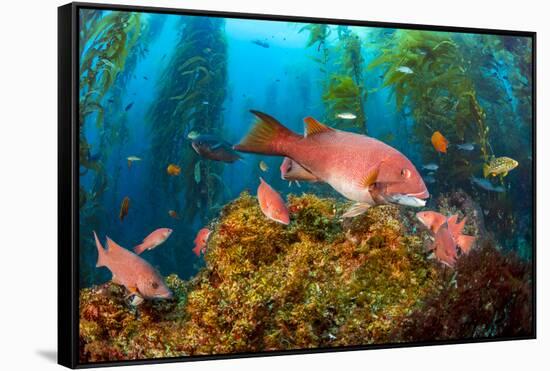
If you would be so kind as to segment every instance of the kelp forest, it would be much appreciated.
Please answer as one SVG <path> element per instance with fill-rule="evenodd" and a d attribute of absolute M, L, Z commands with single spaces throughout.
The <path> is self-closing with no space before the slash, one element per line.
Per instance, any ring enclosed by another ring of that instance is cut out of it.
<path fill-rule="evenodd" d="M 82 363 L 135 359 L 468 339 L 525 338 L 533 334 L 533 97 L 532 39 L 527 36 L 273 21 L 82 8 L 79 15 L 79 195 L 80 359 Z"/>

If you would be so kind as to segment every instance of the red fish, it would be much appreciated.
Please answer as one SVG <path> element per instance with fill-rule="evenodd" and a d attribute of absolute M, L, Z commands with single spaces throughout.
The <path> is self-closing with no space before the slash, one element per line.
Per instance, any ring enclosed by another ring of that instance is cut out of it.
<path fill-rule="evenodd" d="M 431 211 L 424 211 L 416 214 L 417 217 L 422 223 L 425 226 L 435 235 L 440 227 L 447 221 L 447 218 L 443 215 L 437 212 Z"/>
<path fill-rule="evenodd" d="M 435 241 L 433 247 L 437 259 L 449 266 L 453 267 L 457 256 L 456 247 L 458 246 L 464 254 L 468 253 L 475 242 L 475 237 L 462 234 L 466 221 L 466 217 L 458 223 L 458 215 L 453 215 L 447 218 L 442 214 L 432 211 L 424 211 L 416 214 L 417 218 L 428 228 L 435 237 Z M 452 249 L 449 244 L 449 236 L 452 241 Z"/>
<path fill-rule="evenodd" d="M 105 250 L 101 244 L 95 232 L 94 233 L 95 242 L 98 252 L 98 258 L 96 267 L 107 267 L 112 273 L 112 281 L 117 284 L 123 285 L 131 293 L 138 294 L 144 298 L 148 299 L 159 298 L 171 298 L 172 294 L 160 275 L 149 263 L 137 255 L 126 249 L 120 246 L 107 237 L 107 242 L 108 250 Z"/>
<path fill-rule="evenodd" d="M 134 252 L 139 255 L 146 250 L 151 250 L 155 248 L 161 244 L 166 241 L 166 239 L 170 236 L 173 231 L 169 228 L 159 228 L 151 233 L 144 239 L 142 243 L 138 245 L 134 248 Z"/>
<path fill-rule="evenodd" d="M 446 224 L 440 227 L 435 235 L 435 241 L 434 239 L 433 249 L 435 253 L 436 258 L 444 264 L 450 267 L 453 267 L 456 261 L 457 255 L 456 248 L 456 244 Z"/>
<path fill-rule="evenodd" d="M 260 177 L 260 184 L 257 191 L 257 195 L 260 207 L 265 216 L 272 220 L 283 224 L 288 225 L 290 221 L 289 212 L 287 207 L 283 199 L 277 191 L 276 191 Z"/>
<path fill-rule="evenodd" d="M 211 232 L 212 231 L 207 228 L 203 228 L 198 231 L 198 232 L 194 241 L 195 247 L 191 250 L 196 254 L 194 255 L 200 256 L 201 252 L 203 255 L 206 251 L 206 248 L 209 236 L 210 236 Z"/>
<path fill-rule="evenodd" d="M 458 222 L 458 215 L 452 215 L 447 221 L 449 229 L 456 243 L 463 253 L 467 254 L 475 243 L 475 237 L 462 234 L 467 218 L 465 216 L 459 224 Z"/>
<path fill-rule="evenodd" d="M 285 127 L 274 118 L 261 112 L 251 111 L 260 120 L 249 133 L 234 149 L 241 151 L 268 155 L 288 157 L 320 181 L 325 182 L 345 197 L 358 203 L 353 212 L 344 216 L 357 215 L 365 211 L 369 206 L 391 202 L 410 206 L 424 206 L 429 194 L 420 175 L 412 163 L 402 154 L 392 147 L 373 138 L 358 134 L 336 130 L 321 123 L 310 117 L 305 118 L 306 130 L 305 136 L 298 135 Z"/>

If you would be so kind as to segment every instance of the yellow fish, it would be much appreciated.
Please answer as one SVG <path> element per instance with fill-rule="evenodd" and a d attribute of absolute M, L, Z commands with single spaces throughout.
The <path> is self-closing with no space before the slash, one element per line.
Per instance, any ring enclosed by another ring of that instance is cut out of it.
<path fill-rule="evenodd" d="M 516 168 L 519 164 L 517 161 L 508 157 L 500 157 L 491 159 L 489 163 L 483 164 L 483 174 L 486 179 L 490 175 L 495 176 L 499 175 L 506 176 L 510 170 Z"/>
<path fill-rule="evenodd" d="M 174 164 L 169 164 L 167 168 L 167 173 L 172 176 L 179 176 L 181 171 L 181 168 L 178 166 Z"/>
<path fill-rule="evenodd" d="M 263 161 L 263 160 L 259 162 L 259 168 L 264 172 L 266 172 L 268 169 L 269 168 L 267 164 Z"/>

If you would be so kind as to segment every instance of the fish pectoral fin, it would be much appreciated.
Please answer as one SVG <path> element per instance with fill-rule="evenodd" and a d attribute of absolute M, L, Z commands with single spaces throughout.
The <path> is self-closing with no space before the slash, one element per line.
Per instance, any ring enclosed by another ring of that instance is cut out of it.
<path fill-rule="evenodd" d="M 326 125 L 321 123 L 312 117 L 306 117 L 305 119 L 304 117 L 305 129 L 305 137 L 325 132 L 330 132 L 334 131 L 334 129 Z"/>
<path fill-rule="evenodd" d="M 379 173 L 381 163 L 380 163 L 374 167 L 371 168 L 364 177 L 361 178 L 359 182 L 359 187 L 365 189 L 371 189 L 371 185 L 372 187 L 377 181 Z"/>
<path fill-rule="evenodd" d="M 366 211 L 372 206 L 366 203 L 356 203 L 350 207 L 342 216 L 342 218 L 349 218 L 357 216 L 362 214 L 366 212 Z"/>

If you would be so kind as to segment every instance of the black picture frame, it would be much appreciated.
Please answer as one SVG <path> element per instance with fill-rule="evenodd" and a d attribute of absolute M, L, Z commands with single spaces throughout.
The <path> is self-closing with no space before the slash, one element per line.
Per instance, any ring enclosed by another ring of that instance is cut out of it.
<path fill-rule="evenodd" d="M 74 2 L 58 8 L 58 319 L 58 363 L 69 368 L 79 368 L 144 364 L 267 356 L 391 348 L 533 339 L 536 337 L 536 157 L 536 32 L 441 26 L 322 18 L 213 11 Z M 80 9 L 92 9 L 184 15 L 193 15 L 215 17 L 296 22 L 409 29 L 529 37 L 532 41 L 532 123 L 533 137 L 532 148 L 533 158 L 531 171 L 533 175 L 533 207 L 532 211 L 533 229 L 533 258 L 532 265 L 533 289 L 532 334 L 520 337 L 469 339 L 337 347 L 251 353 L 242 353 L 119 361 L 81 364 L 78 360 L 79 337 L 78 300 L 79 291 L 78 278 L 79 267 L 78 192 L 79 179 L 78 148 L 78 13 Z"/>

